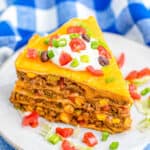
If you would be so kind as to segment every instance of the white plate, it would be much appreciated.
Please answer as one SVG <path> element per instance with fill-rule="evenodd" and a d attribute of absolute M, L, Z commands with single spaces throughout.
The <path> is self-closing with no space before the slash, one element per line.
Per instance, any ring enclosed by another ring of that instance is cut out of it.
<path fill-rule="evenodd" d="M 19 114 L 13 107 L 9 101 L 9 97 L 14 83 L 16 79 L 15 67 L 14 66 L 14 61 L 18 53 L 16 53 L 1 67 L 0 72 L 0 131 L 3 136 L 12 144 L 17 147 L 27 150 L 55 150 L 60 149 L 60 143 L 54 146 L 46 142 L 38 133 L 40 129 L 23 128 L 21 126 L 21 118 Z M 109 45 L 113 52 L 116 56 L 125 51 L 126 57 L 125 65 L 122 70 L 124 75 L 130 71 L 134 69 L 140 69 L 144 67 L 150 67 L 150 49 L 134 42 L 128 40 L 116 35 L 105 33 L 105 37 Z M 93 148 L 96 150 L 108 150 L 109 144 L 113 141 L 119 141 L 120 143 L 119 150 L 142 150 L 150 141 L 150 133 L 148 132 L 143 133 L 139 132 L 136 128 L 137 123 L 144 117 L 137 112 L 133 105 L 132 110 L 132 114 L 133 122 L 131 130 L 120 134 L 113 135 L 105 142 L 100 142 L 101 133 L 96 131 L 92 130 L 95 134 L 99 140 L 99 144 Z M 86 131 L 91 131 L 88 129 L 82 128 L 80 134 L 78 138 L 72 138 L 71 140 L 76 144 L 80 143 L 82 135 Z M 63 124 L 57 124 L 53 123 L 53 130 L 57 126 L 68 126 Z M 43 122 L 43 119 L 40 120 Z"/>

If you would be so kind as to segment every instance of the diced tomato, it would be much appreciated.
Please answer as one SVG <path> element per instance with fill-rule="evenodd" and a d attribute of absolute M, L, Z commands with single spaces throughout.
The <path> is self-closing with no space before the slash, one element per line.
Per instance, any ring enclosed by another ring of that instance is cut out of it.
<path fill-rule="evenodd" d="M 61 145 L 61 150 L 78 150 L 74 147 L 76 146 L 72 146 L 69 141 L 65 140 L 64 140 Z"/>
<path fill-rule="evenodd" d="M 119 68 L 122 68 L 124 64 L 125 60 L 125 54 L 123 53 L 121 53 L 117 60 L 117 65 L 118 63 Z"/>
<path fill-rule="evenodd" d="M 63 128 L 57 127 L 56 129 L 56 133 L 60 135 L 65 138 L 70 137 L 73 133 L 74 132 L 73 128 Z"/>
<path fill-rule="evenodd" d="M 135 91 L 137 88 L 134 84 L 130 84 L 129 87 L 129 91 Z"/>
<path fill-rule="evenodd" d="M 89 66 L 86 67 L 86 70 L 90 73 L 95 76 L 102 76 L 103 74 L 104 73 L 100 70 L 97 70 L 93 68 L 93 67 L 89 65 Z"/>
<path fill-rule="evenodd" d="M 60 78 L 59 82 L 58 83 L 60 87 L 60 89 L 63 89 L 65 86 L 64 82 L 64 78 Z"/>
<path fill-rule="evenodd" d="M 83 27 L 79 26 L 71 26 L 67 28 L 67 34 L 74 33 L 85 34 L 86 32 L 86 31 Z"/>
<path fill-rule="evenodd" d="M 102 109 L 101 107 L 102 111 L 109 111 L 110 110 L 110 106 L 109 105 L 105 105 L 107 106 L 103 106 Z"/>
<path fill-rule="evenodd" d="M 130 84 L 129 87 L 129 92 L 131 96 L 134 100 L 139 100 L 141 97 L 141 95 L 137 93 L 136 89 L 137 89 L 135 85 L 134 84 Z"/>
<path fill-rule="evenodd" d="M 91 147 L 95 146 L 98 142 L 98 140 L 97 140 L 95 135 L 91 132 L 86 132 L 83 137 L 82 141 L 87 145 Z"/>
<path fill-rule="evenodd" d="M 51 36 L 49 40 L 50 40 L 49 43 L 50 46 L 52 46 L 52 40 L 54 39 L 58 39 L 59 37 L 59 35 L 57 34 L 55 34 Z"/>
<path fill-rule="evenodd" d="M 138 72 L 138 74 L 137 78 L 139 78 L 150 75 L 150 68 L 145 68 L 141 70 Z"/>
<path fill-rule="evenodd" d="M 102 46 L 100 46 L 98 47 L 99 55 L 103 56 L 108 59 L 112 57 L 111 56 L 109 52 Z"/>
<path fill-rule="evenodd" d="M 144 77 L 145 76 L 150 76 L 150 68 L 145 68 L 139 71 L 134 70 L 129 73 L 125 79 L 128 80 L 132 80 Z"/>
<path fill-rule="evenodd" d="M 78 38 L 73 38 L 70 42 L 69 44 L 71 49 L 73 52 L 77 52 L 81 50 L 85 50 L 86 46 L 86 45 L 82 39 Z"/>
<path fill-rule="evenodd" d="M 125 79 L 128 80 L 132 80 L 136 79 L 138 75 L 138 71 L 134 70 L 132 71 L 127 75 Z"/>
<path fill-rule="evenodd" d="M 33 112 L 23 118 L 22 123 L 23 126 L 30 126 L 34 128 L 38 126 L 38 118 L 39 116 L 37 112 Z"/>
<path fill-rule="evenodd" d="M 71 55 L 65 52 L 62 52 L 59 58 L 59 62 L 61 66 L 62 64 L 62 66 L 68 64 L 72 59 L 72 57 L 70 56 Z"/>
<path fill-rule="evenodd" d="M 26 54 L 27 58 L 29 58 L 34 59 L 38 57 L 38 54 L 36 49 L 32 48 L 28 48 L 27 51 L 27 56 Z"/>
<path fill-rule="evenodd" d="M 135 100 L 139 100 L 141 97 L 141 95 L 133 91 L 130 92 L 131 97 Z"/>

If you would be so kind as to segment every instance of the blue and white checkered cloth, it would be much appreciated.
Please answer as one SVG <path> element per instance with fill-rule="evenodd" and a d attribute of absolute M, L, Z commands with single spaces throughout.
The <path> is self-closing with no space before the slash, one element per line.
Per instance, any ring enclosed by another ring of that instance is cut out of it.
<path fill-rule="evenodd" d="M 103 31 L 111 32 L 123 35 L 128 38 L 150 46 L 150 0 L 0 0 L 0 60 L 0 64 L 22 46 L 27 43 L 28 39 L 36 32 L 42 34 L 53 31 L 71 18 L 76 17 L 85 18 L 91 15 L 96 17 L 98 22 L 101 27 Z M 0 140 L 0 150 L 12 149 L 4 146 L 3 148 Z M 150 149 L 145 150 L 150 150 Z"/>

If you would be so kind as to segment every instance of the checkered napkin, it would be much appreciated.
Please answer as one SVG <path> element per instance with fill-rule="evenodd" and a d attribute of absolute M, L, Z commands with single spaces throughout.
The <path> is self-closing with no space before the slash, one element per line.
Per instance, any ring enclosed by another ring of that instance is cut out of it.
<path fill-rule="evenodd" d="M 35 33 L 44 34 L 47 32 L 51 32 L 73 17 L 85 18 L 89 16 L 95 16 L 97 20 L 103 31 L 113 32 L 119 34 L 123 35 L 129 38 L 150 46 L 150 0 L 0 0 L 0 60 L 0 64 L 10 56 L 13 52 L 17 50 L 22 46 L 27 43 L 28 39 Z M 0 141 L 0 150 L 5 150 L 3 146 Z"/>

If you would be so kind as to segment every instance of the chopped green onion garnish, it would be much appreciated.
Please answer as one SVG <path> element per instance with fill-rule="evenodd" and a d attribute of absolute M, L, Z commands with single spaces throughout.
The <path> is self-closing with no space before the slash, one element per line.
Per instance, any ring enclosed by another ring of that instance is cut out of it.
<path fill-rule="evenodd" d="M 99 46 L 99 42 L 97 41 L 92 41 L 91 44 L 91 48 L 93 49 L 97 49 Z"/>
<path fill-rule="evenodd" d="M 59 47 L 63 47 L 67 45 L 67 42 L 65 38 L 61 38 L 63 39 L 59 39 L 58 43 Z"/>
<path fill-rule="evenodd" d="M 105 79 L 105 83 L 110 83 L 114 81 L 116 79 L 114 77 L 110 77 Z"/>
<path fill-rule="evenodd" d="M 78 58 L 74 58 L 71 63 L 71 67 L 77 67 L 79 64 L 78 60 L 76 59 Z"/>
<path fill-rule="evenodd" d="M 150 92 L 150 88 L 148 88 L 150 87 L 146 88 L 141 91 L 141 95 L 144 96 Z"/>
<path fill-rule="evenodd" d="M 54 39 L 52 41 L 52 45 L 57 48 L 58 46 L 59 48 L 59 44 L 58 40 Z"/>
<path fill-rule="evenodd" d="M 47 141 L 48 141 L 53 144 L 57 144 L 60 140 L 61 142 L 61 139 L 59 135 L 55 134 L 51 135 L 48 139 L 47 137 Z"/>
<path fill-rule="evenodd" d="M 53 51 L 54 50 L 50 50 L 49 52 L 48 50 L 48 56 L 50 59 L 54 57 L 55 55 Z"/>
<path fill-rule="evenodd" d="M 117 150 L 119 146 L 119 142 L 112 142 L 109 146 L 109 150 Z"/>
<path fill-rule="evenodd" d="M 104 141 L 106 141 L 108 139 L 109 135 L 109 133 L 107 132 L 102 132 L 102 136 L 101 140 Z"/>
<path fill-rule="evenodd" d="M 80 61 L 86 63 L 87 63 L 91 60 L 90 59 L 88 55 L 81 55 L 80 57 Z"/>
<path fill-rule="evenodd" d="M 70 34 L 70 39 L 77 38 L 80 36 L 78 33 L 74 33 Z"/>
<path fill-rule="evenodd" d="M 45 39 L 44 43 L 48 45 L 49 43 L 49 39 Z"/>

